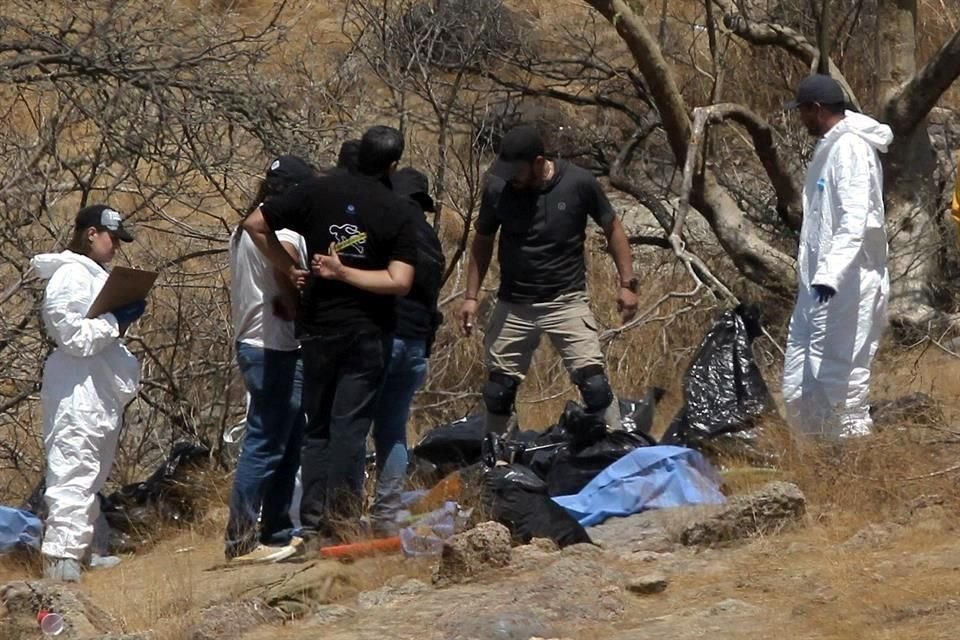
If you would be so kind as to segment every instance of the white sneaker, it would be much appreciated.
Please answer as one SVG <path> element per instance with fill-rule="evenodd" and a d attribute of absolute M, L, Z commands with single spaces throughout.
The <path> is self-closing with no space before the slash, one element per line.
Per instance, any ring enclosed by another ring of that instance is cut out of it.
<path fill-rule="evenodd" d="M 89 568 L 94 569 L 111 568 L 116 566 L 122 562 L 121 558 L 117 556 L 109 555 L 104 556 L 96 554 L 91 554 L 90 560 L 88 564 Z"/>
<path fill-rule="evenodd" d="M 70 558 L 44 557 L 44 578 L 64 582 L 80 582 L 81 576 L 81 566 L 80 561 Z"/>
<path fill-rule="evenodd" d="M 253 564 L 258 563 L 262 564 L 279 562 L 288 558 L 297 553 L 298 548 L 290 544 L 281 546 L 269 546 L 262 544 L 258 544 L 256 548 L 246 554 L 232 558 L 230 564 Z"/>

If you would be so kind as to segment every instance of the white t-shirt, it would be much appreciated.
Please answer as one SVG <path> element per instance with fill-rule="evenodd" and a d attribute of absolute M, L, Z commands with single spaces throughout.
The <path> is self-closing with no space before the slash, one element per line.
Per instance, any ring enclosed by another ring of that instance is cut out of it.
<path fill-rule="evenodd" d="M 273 270 L 266 258 L 254 244 L 248 233 L 238 229 L 231 238 L 230 251 L 232 317 L 236 340 L 259 348 L 286 351 L 296 350 L 300 347 L 295 337 L 294 323 L 280 318 L 273 313 L 272 301 L 279 293 L 279 288 L 275 280 Z M 300 266 L 305 268 L 307 252 L 305 239 L 294 231 L 283 229 L 275 233 L 279 240 L 297 246 Z"/>

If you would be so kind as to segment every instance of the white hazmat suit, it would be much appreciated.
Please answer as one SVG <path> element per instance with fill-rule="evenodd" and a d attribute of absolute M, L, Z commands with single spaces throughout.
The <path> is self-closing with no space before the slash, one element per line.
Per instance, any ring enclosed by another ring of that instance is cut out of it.
<path fill-rule="evenodd" d="M 57 345 L 44 365 L 41 394 L 43 417 L 43 438 L 47 458 L 45 499 L 49 510 L 42 548 L 44 556 L 82 560 L 93 538 L 94 524 L 100 512 L 96 493 L 102 489 L 114 461 L 124 407 L 136 394 L 140 380 L 139 363 L 121 342 L 117 319 L 110 313 L 88 319 L 85 314 L 108 278 L 108 272 L 93 260 L 71 251 L 34 256 L 32 264 L 41 278 L 48 280 L 42 308 L 42 315 L 46 331 Z"/>
<path fill-rule="evenodd" d="M 801 433 L 833 439 L 870 434 L 872 426 L 868 404 L 870 368 L 886 323 L 889 283 L 884 208 L 882 196 L 883 178 L 879 155 L 893 140 L 892 129 L 867 116 L 847 111 L 843 120 L 829 130 L 817 145 L 807 171 L 803 195 L 803 220 L 798 257 L 799 294 L 790 323 L 784 367 L 783 393 L 789 425 Z M 820 303 L 812 287 L 823 284 L 837 292 L 828 302 Z"/>

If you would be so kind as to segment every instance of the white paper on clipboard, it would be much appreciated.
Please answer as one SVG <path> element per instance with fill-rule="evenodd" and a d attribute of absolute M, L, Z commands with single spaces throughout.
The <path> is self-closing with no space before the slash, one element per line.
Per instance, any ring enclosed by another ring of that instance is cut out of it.
<path fill-rule="evenodd" d="M 119 266 L 112 269 L 104 286 L 91 306 L 87 314 L 87 318 L 93 318 L 139 300 L 144 300 L 158 277 L 158 272 L 147 271 Z"/>

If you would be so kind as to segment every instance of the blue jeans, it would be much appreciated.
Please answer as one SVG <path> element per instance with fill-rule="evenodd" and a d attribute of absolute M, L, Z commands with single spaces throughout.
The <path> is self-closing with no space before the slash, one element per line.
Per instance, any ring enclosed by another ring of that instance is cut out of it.
<path fill-rule="evenodd" d="M 303 367 L 299 352 L 264 349 L 238 342 L 237 360 L 250 400 L 246 421 L 246 432 L 237 464 L 230 502 L 230 514 L 225 537 L 225 553 L 228 558 L 244 555 L 255 548 L 258 542 L 266 544 L 282 544 L 288 542 L 293 532 L 289 511 L 300 455 L 305 419 L 302 403 Z M 259 532 L 257 524 L 258 515 L 260 520 Z"/>
<path fill-rule="evenodd" d="M 384 533 L 393 533 L 393 523 L 401 506 L 401 496 L 404 486 L 408 461 L 406 430 L 412 401 L 416 392 L 423 384 L 426 378 L 428 364 L 425 341 L 421 339 L 394 338 L 391 358 L 378 397 L 373 429 L 373 436 L 376 454 L 377 476 L 374 502 L 371 511 L 371 520 L 374 527 Z"/>

